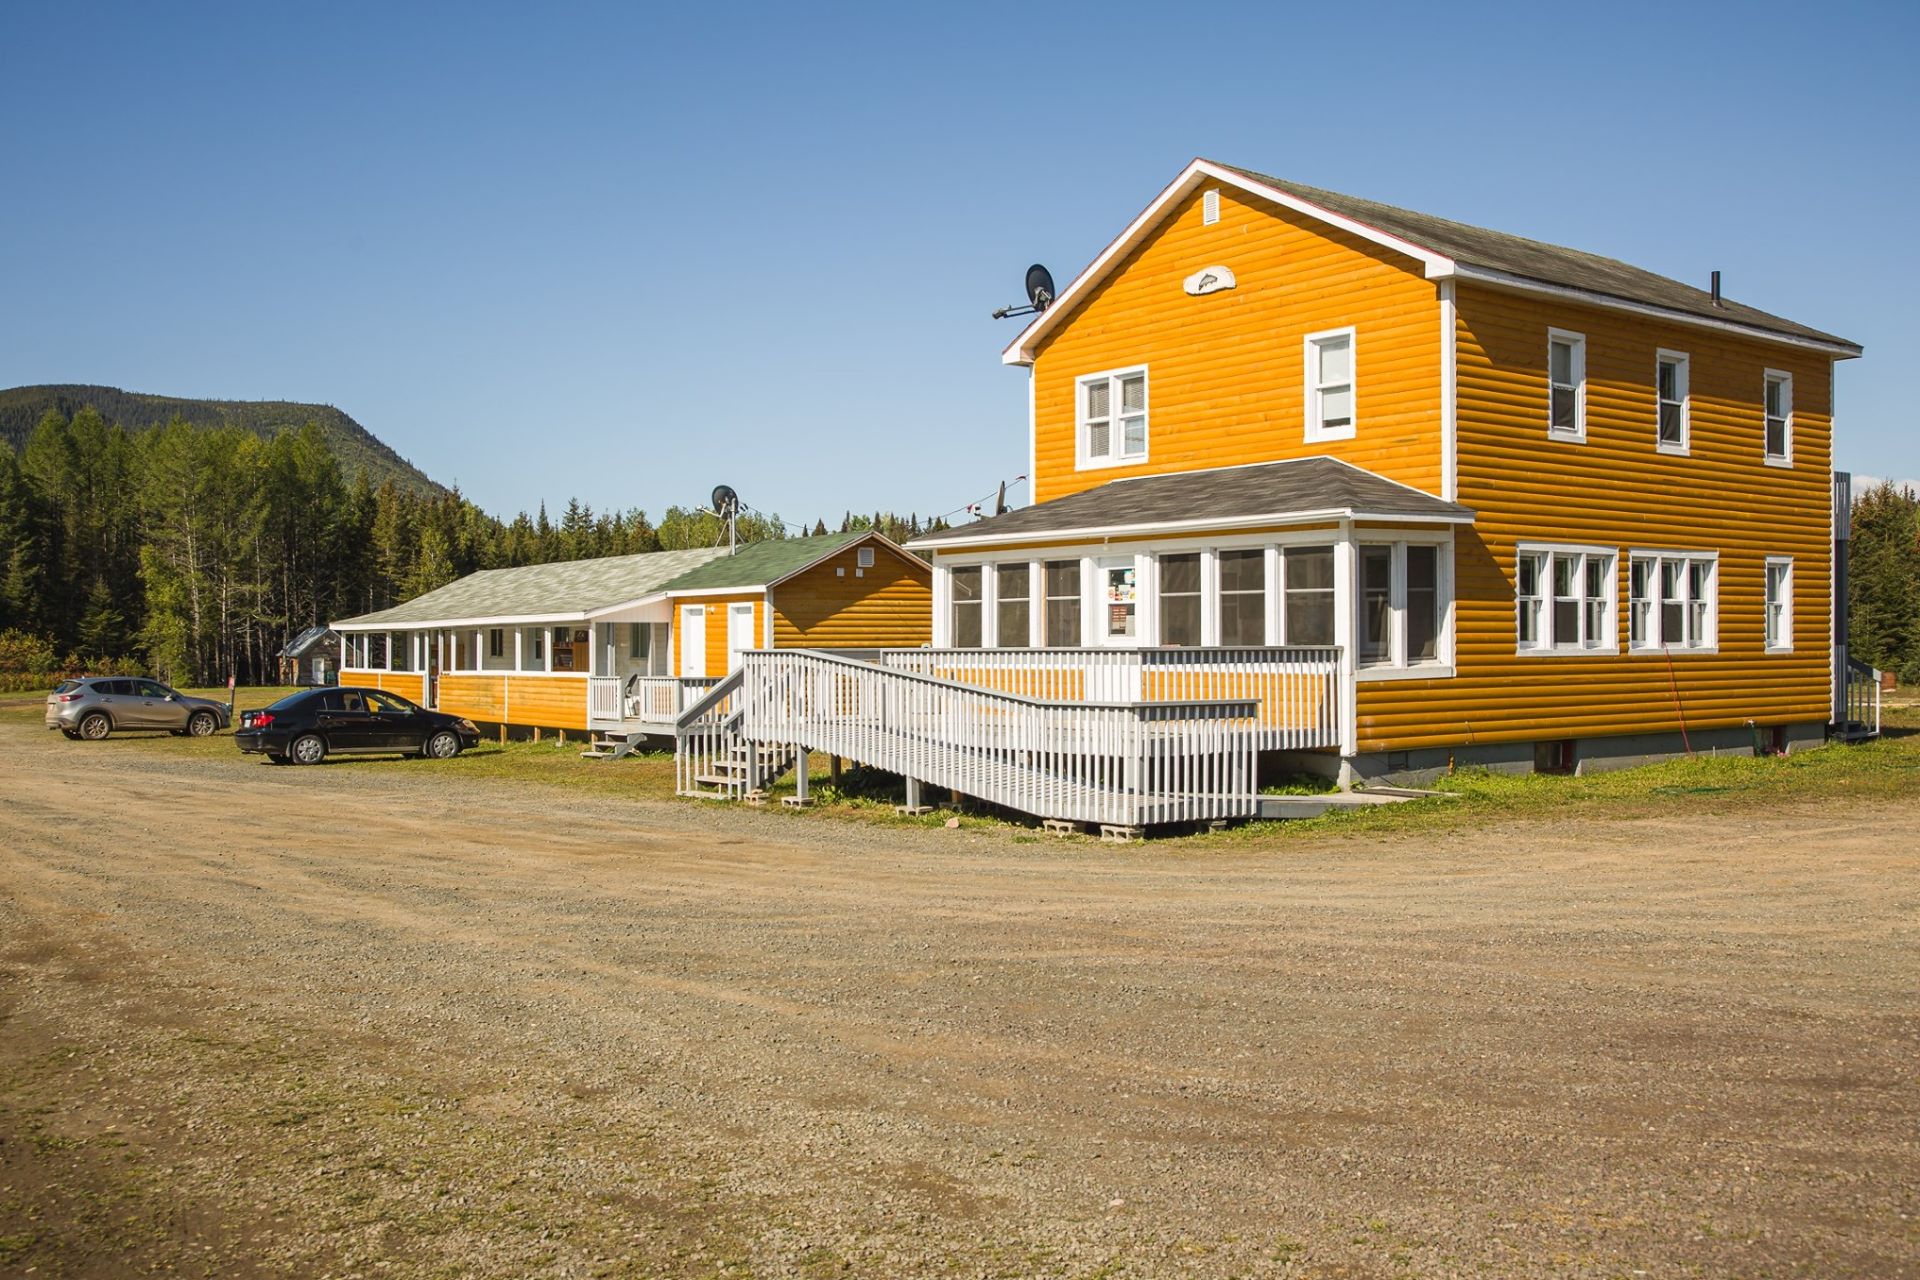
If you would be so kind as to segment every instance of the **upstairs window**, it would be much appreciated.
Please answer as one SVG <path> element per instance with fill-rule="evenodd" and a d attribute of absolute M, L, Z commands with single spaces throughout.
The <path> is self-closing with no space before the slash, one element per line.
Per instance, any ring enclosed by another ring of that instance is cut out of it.
<path fill-rule="evenodd" d="M 1663 351 L 1658 354 L 1656 370 L 1657 418 L 1657 446 L 1661 452 L 1686 454 L 1690 446 L 1689 361 L 1685 354 Z"/>
<path fill-rule="evenodd" d="M 1680 650 L 1710 650 L 1715 646 L 1717 557 L 1712 554 L 1666 553 L 1635 553 L 1630 566 L 1629 645 L 1636 651 Z"/>
<path fill-rule="evenodd" d="M 1586 341 L 1582 334 L 1550 329 L 1548 361 L 1549 397 L 1549 434 L 1556 439 L 1584 440 L 1586 427 Z"/>
<path fill-rule="evenodd" d="M 1792 376 L 1788 373 L 1770 370 L 1765 373 L 1764 394 L 1764 438 L 1765 460 L 1769 465 L 1790 466 L 1792 441 Z"/>
<path fill-rule="evenodd" d="M 1517 649 L 1524 653 L 1570 653 L 1617 650 L 1614 619 L 1614 552 L 1596 548 L 1522 546 L 1516 560 Z"/>
<path fill-rule="evenodd" d="M 1305 343 L 1305 398 L 1306 412 L 1305 439 L 1310 442 L 1353 438 L 1355 433 L 1354 329 L 1346 328 L 1307 336 Z"/>
<path fill-rule="evenodd" d="M 1107 466 L 1146 460 L 1148 449 L 1148 401 L 1147 370 L 1139 367 L 1084 377 L 1077 383 L 1080 411 L 1078 464 L 1081 468 Z"/>
<path fill-rule="evenodd" d="M 1791 652 L 1793 645 L 1792 572 L 1793 562 L 1790 557 L 1768 557 L 1765 564 L 1765 647 L 1770 652 Z"/>
<path fill-rule="evenodd" d="M 978 565 L 953 567 L 949 572 L 951 645 L 957 648 L 978 648 L 982 646 L 982 567 Z"/>

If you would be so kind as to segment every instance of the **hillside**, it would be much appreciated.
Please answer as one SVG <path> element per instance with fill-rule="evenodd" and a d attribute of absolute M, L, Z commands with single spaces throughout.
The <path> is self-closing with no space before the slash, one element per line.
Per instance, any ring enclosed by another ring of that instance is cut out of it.
<path fill-rule="evenodd" d="M 423 494 L 440 494 L 444 490 L 343 411 L 331 406 L 288 402 L 199 400 L 135 393 L 105 386 L 49 385 L 0 389 L 0 438 L 17 450 L 49 407 L 69 416 L 88 404 L 109 420 L 134 433 L 162 425 L 177 416 L 198 425 L 239 427 L 268 438 L 283 427 L 298 427 L 310 421 L 318 424 L 350 480 L 364 472 L 376 486 L 389 479 Z"/>

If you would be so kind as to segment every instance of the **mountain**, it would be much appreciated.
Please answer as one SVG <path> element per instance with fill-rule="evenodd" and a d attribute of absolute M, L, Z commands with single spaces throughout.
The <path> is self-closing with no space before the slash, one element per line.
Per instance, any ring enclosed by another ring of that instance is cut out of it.
<path fill-rule="evenodd" d="M 425 495 L 439 495 L 446 491 L 347 414 L 332 406 L 273 401 L 196 400 L 129 392 L 105 386 L 45 385 L 0 389 L 0 437 L 17 451 L 49 407 L 69 417 L 89 404 L 109 422 L 116 422 L 130 432 L 141 432 L 179 417 L 198 425 L 241 427 L 265 438 L 284 428 L 317 422 L 350 482 L 364 472 L 375 486 L 389 479 Z"/>

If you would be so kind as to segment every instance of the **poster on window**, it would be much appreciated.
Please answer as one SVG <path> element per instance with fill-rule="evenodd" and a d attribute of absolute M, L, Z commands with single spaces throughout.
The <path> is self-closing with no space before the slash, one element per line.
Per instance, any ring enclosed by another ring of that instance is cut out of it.
<path fill-rule="evenodd" d="M 1136 606 L 1136 571 L 1133 567 L 1109 568 L 1106 572 L 1106 599 L 1108 614 L 1108 637 L 1130 637 L 1134 634 Z"/>

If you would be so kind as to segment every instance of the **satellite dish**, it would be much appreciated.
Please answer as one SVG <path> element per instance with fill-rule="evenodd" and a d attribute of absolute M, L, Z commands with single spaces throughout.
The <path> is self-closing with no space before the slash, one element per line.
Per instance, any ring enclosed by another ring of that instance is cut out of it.
<path fill-rule="evenodd" d="M 735 490 L 730 486 L 723 484 L 718 486 L 712 491 L 711 500 L 712 510 L 723 519 L 730 519 L 737 515 L 740 508 L 740 500 Z"/>
<path fill-rule="evenodd" d="M 1033 264 L 1027 270 L 1025 277 L 1025 288 L 1031 304 L 1036 312 L 1043 311 L 1049 306 L 1056 296 L 1054 281 L 1049 271 L 1042 264 Z"/>
<path fill-rule="evenodd" d="M 1025 290 L 1030 303 L 1023 307 L 1002 307 L 992 313 L 994 319 L 1041 313 L 1055 300 L 1055 284 L 1050 273 L 1043 265 L 1033 264 L 1027 270 L 1025 276 Z"/>

